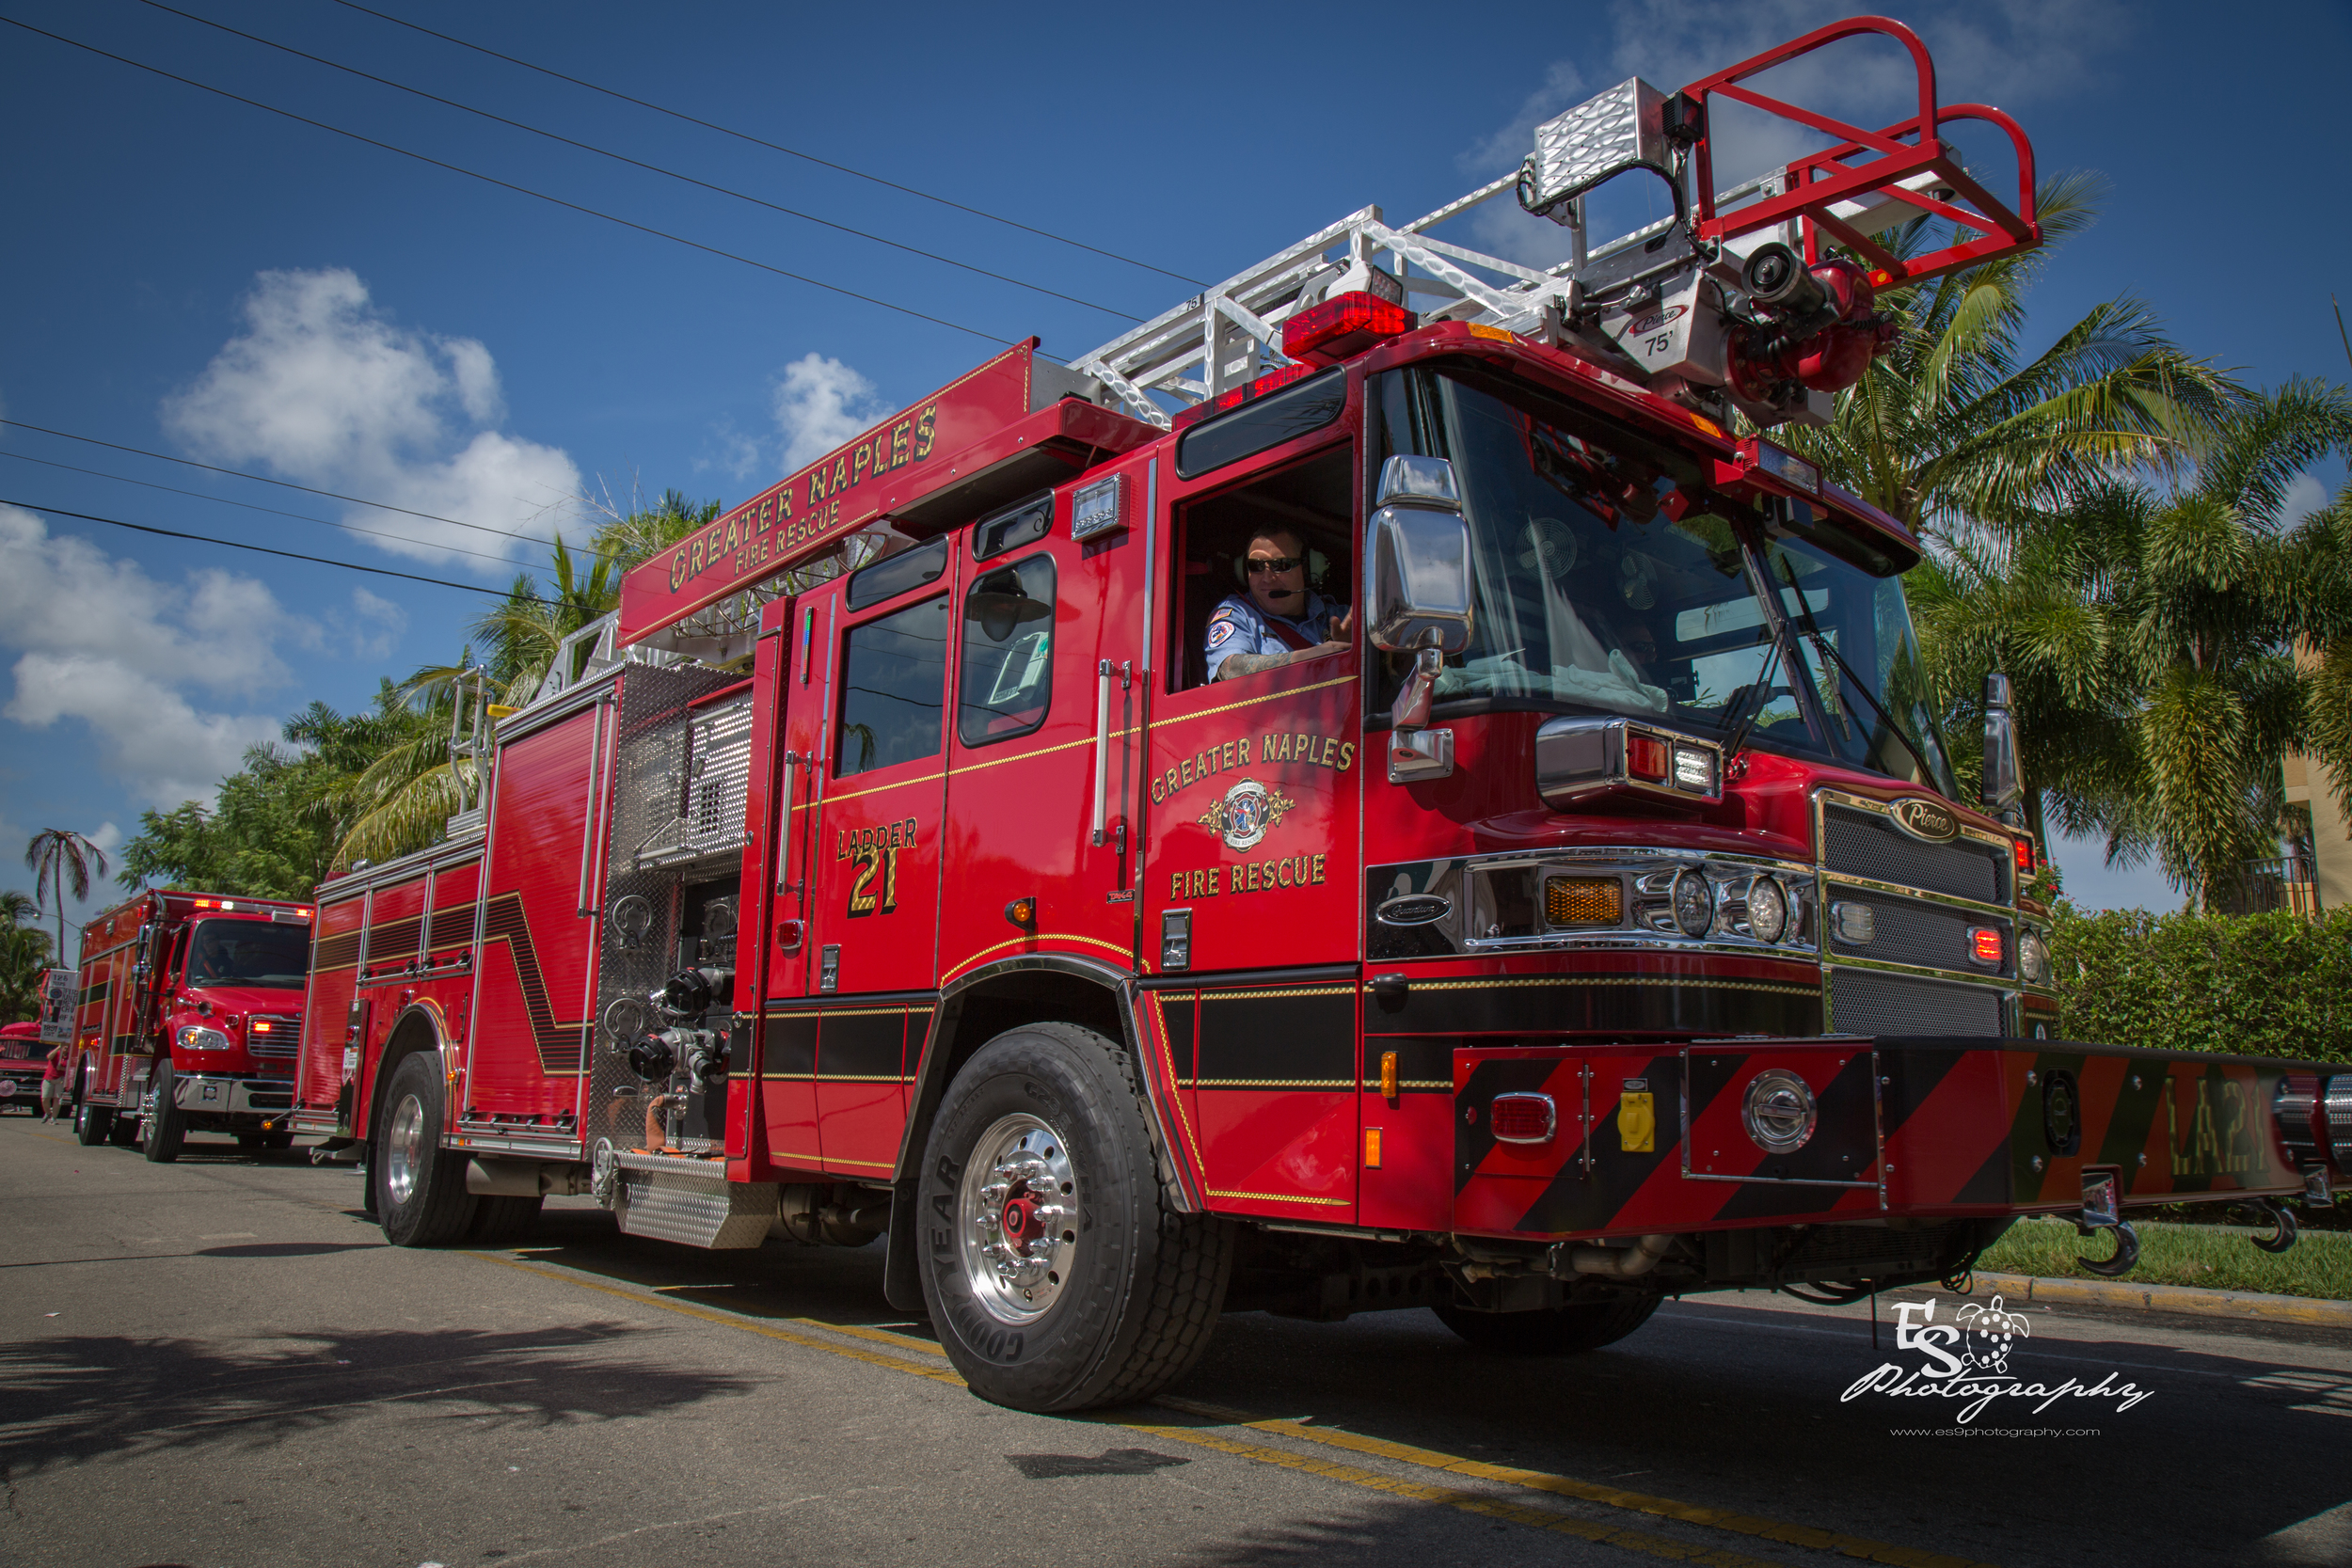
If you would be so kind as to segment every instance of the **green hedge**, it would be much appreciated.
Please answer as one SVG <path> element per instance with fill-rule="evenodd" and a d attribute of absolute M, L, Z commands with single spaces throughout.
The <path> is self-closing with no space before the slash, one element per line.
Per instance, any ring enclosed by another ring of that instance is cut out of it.
<path fill-rule="evenodd" d="M 2352 1064 L 2352 910 L 2339 909 L 2314 920 L 2281 911 L 2248 916 L 2118 911 L 2084 915 L 2063 901 L 2057 906 L 2053 948 L 2055 978 L 2061 1001 L 2060 1035 L 2074 1039 L 2174 1050 L 2198 1050 Z"/>

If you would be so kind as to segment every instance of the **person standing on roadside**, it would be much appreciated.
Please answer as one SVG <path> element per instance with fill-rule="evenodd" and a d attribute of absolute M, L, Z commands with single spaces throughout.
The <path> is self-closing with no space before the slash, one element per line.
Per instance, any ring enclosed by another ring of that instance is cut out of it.
<path fill-rule="evenodd" d="M 54 1123 L 64 1099 L 67 1075 L 67 1062 L 71 1050 L 70 1044 L 58 1043 L 46 1055 L 41 1087 L 42 1121 Z"/>

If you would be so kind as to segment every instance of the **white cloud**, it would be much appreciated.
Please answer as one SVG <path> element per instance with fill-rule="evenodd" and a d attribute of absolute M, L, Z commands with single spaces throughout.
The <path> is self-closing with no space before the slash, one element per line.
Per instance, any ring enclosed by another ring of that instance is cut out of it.
<path fill-rule="evenodd" d="M 306 641 L 318 635 L 313 625 L 284 610 L 262 583 L 216 569 L 192 570 L 182 584 L 160 584 L 132 561 L 111 557 L 81 538 L 50 535 L 40 517 L 0 505 L 0 553 L 9 564 L 0 575 L 0 647 L 14 651 L 13 689 L 0 705 L 0 717 L 40 730 L 72 719 L 88 725 L 105 767 L 139 802 L 167 808 L 187 799 L 210 800 L 220 778 L 236 768 L 246 746 L 278 736 L 278 721 L 258 711 L 199 710 L 189 692 L 235 707 L 291 678 L 272 641 L 279 634 Z"/>
<path fill-rule="evenodd" d="M 2280 514 L 2280 522 L 2282 527 L 2293 527 L 2310 515 L 2329 504 L 2332 499 L 2327 487 L 2317 476 L 2307 472 L 2298 475 L 2288 486 L 2282 499 Z"/>
<path fill-rule="evenodd" d="M 1586 29 L 1592 44 L 1549 67 L 1542 83 L 1503 124 L 1473 144 L 1461 158 L 1466 172 L 1481 182 L 1506 171 L 1533 149 L 1533 126 L 1633 75 L 1668 92 L 1853 13 L 1851 0 L 1745 0 L 1738 6 L 1697 5 L 1689 0 L 1617 0 Z M 1941 103 L 1987 102 L 2009 110 L 2078 88 L 2132 26 L 2134 13 L 2116 0 L 1990 0 L 1905 20 L 1922 38 L 1934 62 Z M 1875 127 L 1895 122 L 1915 104 L 1915 73 L 1908 55 L 1894 41 L 1875 37 L 1840 40 L 1745 84 L 1809 108 Z M 1719 190 L 1828 145 L 1819 135 L 1719 98 L 1709 127 Z M 1470 215 L 1468 243 L 1525 263 L 1549 265 L 1568 256 L 1566 232 L 1499 198 Z M 1964 127 L 1958 145 L 1997 195 L 2013 186 L 2007 148 Z M 1631 219 L 1615 226 L 1594 214 L 1597 240 L 1640 222 L 1656 182 L 1629 175 L 1605 190 Z"/>
<path fill-rule="evenodd" d="M 221 462 L 258 463 L 301 483 L 535 539 L 549 536 L 581 486 L 580 474 L 564 451 L 498 432 L 504 406 L 493 356 L 478 340 L 433 337 L 398 326 L 373 306 L 365 284 L 347 268 L 262 273 L 244 305 L 246 331 L 227 343 L 194 383 L 165 400 L 165 427 L 186 445 Z M 462 548 L 528 561 L 537 552 L 523 541 L 400 513 L 360 506 L 347 519 L 395 537 L 370 542 L 411 558 L 494 572 L 497 564 L 453 552 Z"/>
<path fill-rule="evenodd" d="M 845 363 L 812 352 L 785 368 L 774 390 L 774 418 L 785 443 L 780 466 L 786 473 L 798 468 L 855 437 L 889 411 L 876 400 L 874 385 Z"/>

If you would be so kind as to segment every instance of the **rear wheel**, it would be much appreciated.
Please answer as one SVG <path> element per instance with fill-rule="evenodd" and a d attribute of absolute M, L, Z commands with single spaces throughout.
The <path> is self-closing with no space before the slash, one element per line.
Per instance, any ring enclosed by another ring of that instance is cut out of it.
<path fill-rule="evenodd" d="M 173 1069 L 168 1057 L 157 1063 L 152 1089 L 153 1108 L 142 1119 L 141 1148 L 146 1159 L 153 1163 L 172 1163 L 181 1155 L 186 1136 L 186 1116 L 174 1101 Z"/>
<path fill-rule="evenodd" d="M 76 1140 L 82 1147 L 95 1147 L 108 1140 L 115 1119 L 113 1109 L 80 1101 L 74 1108 L 73 1124 Z"/>
<path fill-rule="evenodd" d="M 505 1246 L 527 1238 L 536 1227 L 544 1200 L 536 1196 L 478 1196 L 476 1212 L 469 1238 L 473 1244 L 488 1246 Z"/>
<path fill-rule="evenodd" d="M 1224 1298 L 1234 1251 L 1232 1227 L 1215 1217 L 1176 1213 L 1159 1183 L 1132 1058 L 1121 1047 L 1089 1031 L 1060 1023 L 1013 1029 L 984 1045 L 949 1085 L 930 1133 L 917 1190 L 921 1280 L 928 1308 L 944 1348 L 975 1393 L 1000 1404 L 1032 1411 L 1073 1410 L 1140 1400 L 1179 1379 L 1204 1349 Z"/>
<path fill-rule="evenodd" d="M 474 1219 L 478 1200 L 466 1189 L 464 1155 L 444 1150 L 439 1144 L 444 1085 L 437 1053 L 425 1051 L 407 1057 L 392 1076 L 382 1133 L 370 1165 L 378 1216 L 387 1237 L 396 1244 L 410 1246 L 438 1245 L 463 1240 Z"/>
<path fill-rule="evenodd" d="M 1443 1305 L 1433 1308 L 1440 1321 L 1465 1340 L 1485 1351 L 1518 1355 L 1568 1354 L 1597 1349 L 1627 1337 L 1649 1319 L 1661 1300 L 1654 1297 L 1570 1305 L 1558 1308 L 1509 1313 L 1478 1312 Z"/>

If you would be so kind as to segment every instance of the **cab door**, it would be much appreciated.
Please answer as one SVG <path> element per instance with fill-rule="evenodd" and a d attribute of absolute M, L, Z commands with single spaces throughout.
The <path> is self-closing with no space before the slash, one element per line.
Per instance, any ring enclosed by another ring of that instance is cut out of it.
<path fill-rule="evenodd" d="M 802 1004 L 787 1006 L 779 1069 L 808 1068 L 816 1137 L 812 1151 L 824 1170 L 869 1180 L 887 1173 L 896 1158 L 904 1120 L 907 1014 L 933 995 L 941 877 L 948 696 L 947 677 L 956 578 L 951 538 L 942 536 L 854 573 L 809 597 L 827 634 L 813 807 L 804 846 L 808 906 Z"/>
<path fill-rule="evenodd" d="M 1260 527 L 1280 527 L 1302 541 L 1311 587 L 1331 602 L 1357 604 L 1361 475 L 1355 408 L 1343 372 L 1331 372 L 1190 427 L 1175 441 L 1172 482 L 1162 494 L 1165 574 L 1157 610 L 1167 629 L 1149 727 L 1146 796 L 1148 859 L 1139 884 L 1156 1026 L 1190 1121 L 1214 1209 L 1339 1224 L 1353 1219 L 1357 1195 L 1359 842 L 1362 744 L 1359 638 L 1333 653 L 1210 684 L 1205 681 L 1205 627 L 1219 599 L 1249 592 L 1236 566 Z"/>
<path fill-rule="evenodd" d="M 957 653 L 946 821 L 951 895 L 942 910 L 940 983 L 944 986 L 996 964 L 1044 954 L 1125 974 L 1134 973 L 1137 934 L 1132 872 L 1141 773 L 1145 546 L 1140 521 L 1150 482 L 1147 461 L 1116 465 L 981 518 L 960 540 L 961 580 L 951 626 Z"/>

